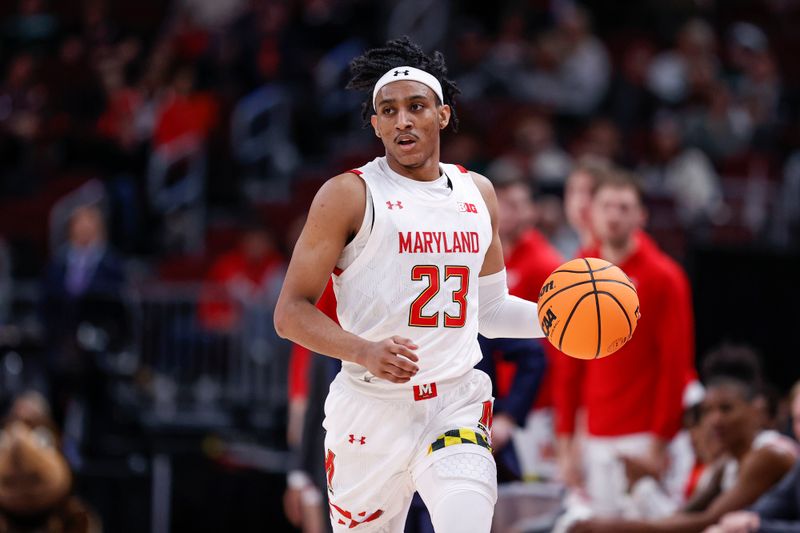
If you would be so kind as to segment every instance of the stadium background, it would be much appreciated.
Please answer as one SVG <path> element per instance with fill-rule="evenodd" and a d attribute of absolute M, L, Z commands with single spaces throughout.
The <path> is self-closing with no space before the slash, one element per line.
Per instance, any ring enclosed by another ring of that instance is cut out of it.
<path fill-rule="evenodd" d="M 795 0 L 547 1 L 486 2 L 329 0 L 207 0 L 114 2 L 110 0 L 13 0 L 0 4 L 0 395 L 6 400 L 27 387 L 48 383 L 52 349 L 44 272 L 65 242 L 67 217 L 76 205 L 99 204 L 107 219 L 109 243 L 124 261 L 123 288 L 92 303 L 86 319 L 75 321 L 81 355 L 93 360 L 100 391 L 79 401 L 83 429 L 67 430 L 79 492 L 105 519 L 108 531 L 142 531 L 169 523 L 175 531 L 249 530 L 259 524 L 280 524 L 285 459 L 287 346 L 271 332 L 270 303 L 305 209 L 321 181 L 381 153 L 380 146 L 359 121 L 362 96 L 345 91 L 348 61 L 368 47 L 406 33 L 428 50 L 441 49 L 463 93 L 458 102 L 461 132 L 445 134 L 443 159 L 488 174 L 520 174 L 533 183 L 540 203 L 540 228 L 557 243 L 565 230 L 559 201 L 568 167 L 582 155 L 604 156 L 641 173 L 649 190 L 649 232 L 688 270 L 694 291 L 698 355 L 723 340 L 747 342 L 761 351 L 769 378 L 782 393 L 799 377 L 796 301 L 800 301 L 800 62 L 800 3 Z M 220 325 L 207 308 L 229 297 L 213 287 L 212 266 L 253 223 L 265 222 L 275 239 L 273 284 L 245 302 L 237 323 Z M 678 161 L 694 196 L 688 199 L 662 179 Z"/>

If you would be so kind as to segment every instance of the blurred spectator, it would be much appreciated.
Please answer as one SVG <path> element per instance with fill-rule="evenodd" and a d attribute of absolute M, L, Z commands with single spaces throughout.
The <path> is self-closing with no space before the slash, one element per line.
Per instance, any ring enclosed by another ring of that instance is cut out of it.
<path fill-rule="evenodd" d="M 555 143 L 553 130 L 550 121 L 545 115 L 532 114 L 521 118 L 514 129 L 513 136 L 513 143 L 510 149 L 493 162 L 495 169 L 501 173 L 511 172 L 514 176 L 525 179 L 529 184 L 538 188 L 556 189 L 562 187 L 571 166 L 571 161 L 568 155 Z"/>
<path fill-rule="evenodd" d="M 594 111 L 605 96 L 610 81 L 610 65 L 605 47 L 601 41 L 591 33 L 590 12 L 572 3 L 565 3 L 556 13 L 557 25 L 553 33 L 545 33 L 540 37 L 537 48 L 539 60 L 534 71 L 521 76 L 515 85 L 519 98 L 544 105 L 562 114 L 584 116 Z"/>
<path fill-rule="evenodd" d="M 636 147 L 638 140 L 636 136 L 648 125 L 647 119 L 652 116 L 657 105 L 657 100 L 655 96 L 647 85 L 647 70 L 654 53 L 654 48 L 649 41 L 639 40 L 631 43 L 626 47 L 619 70 L 615 74 L 609 94 L 609 111 L 620 129 L 626 141 Z"/>
<path fill-rule="evenodd" d="M 0 236 L 0 325 L 6 324 L 10 317 L 12 298 L 12 270 L 11 257 L 9 253 L 8 247 L 4 239 Z"/>
<path fill-rule="evenodd" d="M 46 402 L 38 393 L 28 392 L 18 397 L 14 402 L 0 430 L 0 530 L 10 532 L 34 531 L 72 533 L 98 533 L 102 529 L 98 519 L 86 505 L 73 494 L 73 475 L 59 447 L 60 443 L 56 426 L 50 416 Z"/>
<path fill-rule="evenodd" d="M 681 29 L 676 39 L 676 48 L 658 54 L 650 64 L 648 75 L 648 87 L 663 101 L 670 104 L 678 104 L 684 102 L 690 95 L 692 88 L 692 77 L 697 75 L 708 64 L 714 65 L 716 61 L 716 40 L 713 30 L 709 24 L 700 19 L 691 19 Z"/>
<path fill-rule="evenodd" d="M 655 121 L 652 132 L 652 145 L 650 156 L 642 162 L 639 171 L 643 179 L 644 190 L 648 196 L 658 198 L 668 198 L 674 202 L 679 221 L 686 227 L 707 225 L 716 218 L 722 206 L 722 195 L 719 179 L 710 161 L 701 150 L 685 147 L 681 135 L 680 127 L 676 119 L 667 115 L 659 115 Z"/>
<path fill-rule="evenodd" d="M 18 8 L 17 13 L 6 20 L 3 26 L 3 35 L 8 43 L 15 47 L 27 49 L 45 48 L 55 36 L 59 27 L 58 19 L 47 9 L 48 0 L 17 0 Z"/>
<path fill-rule="evenodd" d="M 47 94 L 45 88 L 37 82 L 36 76 L 37 62 L 31 54 L 21 53 L 11 58 L 4 81 L 0 89 L 0 131 L 21 141 L 29 142 L 35 139 L 41 125 L 41 114 L 47 99 Z"/>
<path fill-rule="evenodd" d="M 703 421 L 726 455 L 718 486 L 709 487 L 705 494 L 700 494 L 686 509 L 667 518 L 650 521 L 614 519 L 595 519 L 579 523 L 569 530 L 574 533 L 634 531 L 641 532 L 699 532 L 718 521 L 724 514 L 750 505 L 774 486 L 790 471 L 798 455 L 798 445 L 774 431 L 761 431 L 758 426 L 758 418 L 754 401 L 758 393 L 758 383 L 754 382 L 749 360 L 753 358 L 746 348 L 724 346 L 707 356 L 710 361 L 711 374 L 704 376 L 707 391 L 703 403 Z"/>
<path fill-rule="evenodd" d="M 800 531 L 800 462 L 796 462 L 794 467 L 781 481 L 777 486 L 765 494 L 747 511 L 736 512 L 725 515 L 716 526 L 706 529 L 707 533 L 789 533 Z M 789 398 L 792 421 L 793 433 L 796 440 L 800 434 L 800 383 L 796 383 L 792 388 Z"/>
<path fill-rule="evenodd" d="M 178 67 L 175 71 L 171 81 L 170 87 L 158 113 L 156 120 L 153 142 L 157 146 L 167 144 L 185 137 L 189 137 L 204 140 L 217 122 L 218 105 L 214 96 L 210 93 L 196 90 L 196 70 L 190 63 Z"/>
<path fill-rule="evenodd" d="M 68 223 L 68 239 L 63 248 L 57 251 L 47 268 L 42 287 L 41 313 L 45 332 L 51 388 L 50 394 L 57 423 L 61 423 L 69 403 L 78 397 L 96 401 L 101 385 L 98 380 L 96 355 L 119 349 L 126 344 L 129 327 L 122 299 L 125 276 L 122 263 L 107 243 L 105 225 L 100 208 L 94 205 L 82 205 L 73 210 Z"/>
<path fill-rule="evenodd" d="M 620 456 L 638 457 L 659 478 L 667 464 L 667 445 L 681 427 L 683 389 L 693 378 L 694 344 L 693 317 L 689 284 L 684 271 L 660 250 L 650 238 L 641 231 L 644 220 L 641 190 L 636 177 L 615 169 L 597 178 L 593 186 L 591 206 L 591 226 L 596 243 L 578 252 L 578 257 L 598 257 L 618 265 L 629 276 L 636 287 L 643 314 L 632 339 L 612 357 L 588 363 L 567 357 L 559 358 L 554 368 L 554 394 L 561 475 L 572 488 L 585 487 L 591 508 L 598 516 L 613 516 L 621 512 L 626 485 Z M 576 413 L 582 402 L 586 411 L 587 429 L 583 456 L 578 458 L 575 447 Z M 585 466 L 585 479 L 581 470 Z"/>
<path fill-rule="evenodd" d="M 254 222 L 244 229 L 236 248 L 224 254 L 215 260 L 206 279 L 207 286 L 201 299 L 199 315 L 202 324 L 209 329 L 222 332 L 230 331 L 243 326 L 242 320 L 249 307 L 267 305 L 269 296 L 280 286 L 283 276 L 284 259 L 278 251 L 273 235 L 263 223 Z"/>
<path fill-rule="evenodd" d="M 800 246 L 800 151 L 794 151 L 787 159 L 783 172 L 782 182 L 780 186 L 776 203 L 776 208 L 772 214 L 771 234 L 772 240 L 776 245 L 786 248 Z"/>
<path fill-rule="evenodd" d="M 572 155 L 577 159 L 585 157 L 593 157 L 603 159 L 610 161 L 618 161 L 622 155 L 622 141 L 620 132 L 617 126 L 610 119 L 603 117 L 599 117 L 592 120 L 573 142 L 571 149 Z"/>
<path fill-rule="evenodd" d="M 592 191 L 597 181 L 603 178 L 611 169 L 610 163 L 605 159 L 589 156 L 578 160 L 577 164 L 567 178 L 564 197 L 564 209 L 571 233 L 563 232 L 560 240 L 555 243 L 556 247 L 565 258 L 575 258 L 579 249 L 586 249 L 594 244 L 595 238 L 590 219 L 590 210 Z"/>

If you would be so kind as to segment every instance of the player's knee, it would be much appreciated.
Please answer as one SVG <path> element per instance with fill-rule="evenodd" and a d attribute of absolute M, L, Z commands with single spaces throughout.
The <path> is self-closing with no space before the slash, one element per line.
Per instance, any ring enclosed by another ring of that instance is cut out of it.
<path fill-rule="evenodd" d="M 439 500 L 430 504 L 429 510 L 436 533 L 463 533 L 467 531 L 478 533 L 489 533 L 492 524 L 495 500 L 490 498 L 484 491 L 478 490 L 474 487 L 468 487 L 462 486 L 443 494 Z"/>
<path fill-rule="evenodd" d="M 480 454 L 468 453 L 460 453 L 446 456 L 436 461 L 416 480 L 417 488 L 429 507 L 453 493 L 473 492 L 481 495 L 493 506 L 497 499 L 496 465 L 491 457 Z"/>

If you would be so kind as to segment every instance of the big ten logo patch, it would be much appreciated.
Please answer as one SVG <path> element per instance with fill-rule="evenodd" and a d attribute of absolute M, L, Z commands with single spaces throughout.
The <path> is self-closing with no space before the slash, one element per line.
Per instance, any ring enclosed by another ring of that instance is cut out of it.
<path fill-rule="evenodd" d="M 477 206 L 473 203 L 457 202 L 458 210 L 459 212 L 472 213 L 478 213 Z"/>
<path fill-rule="evenodd" d="M 552 326 L 554 321 L 557 320 L 557 317 L 552 310 L 553 309 L 548 309 L 542 321 L 542 329 L 545 335 L 549 337 L 550 330 Z"/>

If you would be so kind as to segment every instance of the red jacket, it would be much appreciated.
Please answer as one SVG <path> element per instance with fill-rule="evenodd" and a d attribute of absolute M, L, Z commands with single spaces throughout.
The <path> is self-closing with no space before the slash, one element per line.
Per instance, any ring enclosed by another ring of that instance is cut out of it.
<path fill-rule="evenodd" d="M 562 257 L 543 235 L 536 230 L 532 229 L 523 234 L 516 245 L 506 257 L 506 263 L 509 291 L 512 295 L 531 301 L 536 302 L 541 288 L 547 277 L 559 266 L 563 263 Z M 535 403 L 535 407 L 543 407 L 552 405 L 552 380 L 550 371 L 546 369 Z M 508 390 L 513 379 L 514 364 L 500 361 L 497 368 L 498 382 L 498 390 L 502 393 Z M 547 359 L 547 368 L 551 369 L 555 358 L 561 355 L 548 341 L 541 340 Z"/>
<path fill-rule="evenodd" d="M 639 294 L 641 317 L 632 339 L 619 351 L 603 359 L 585 361 L 562 356 L 557 361 L 554 374 L 554 401 L 556 409 L 556 430 L 558 434 L 571 434 L 574 430 L 576 408 L 585 404 L 589 434 L 595 436 L 617 436 L 643 432 L 648 432 L 669 440 L 681 426 L 683 389 L 694 374 L 694 323 L 688 279 L 681 267 L 660 250 L 645 233 L 638 233 L 635 252 L 619 265 L 633 281 Z M 598 248 L 590 248 L 578 252 L 582 257 L 600 257 Z"/>

